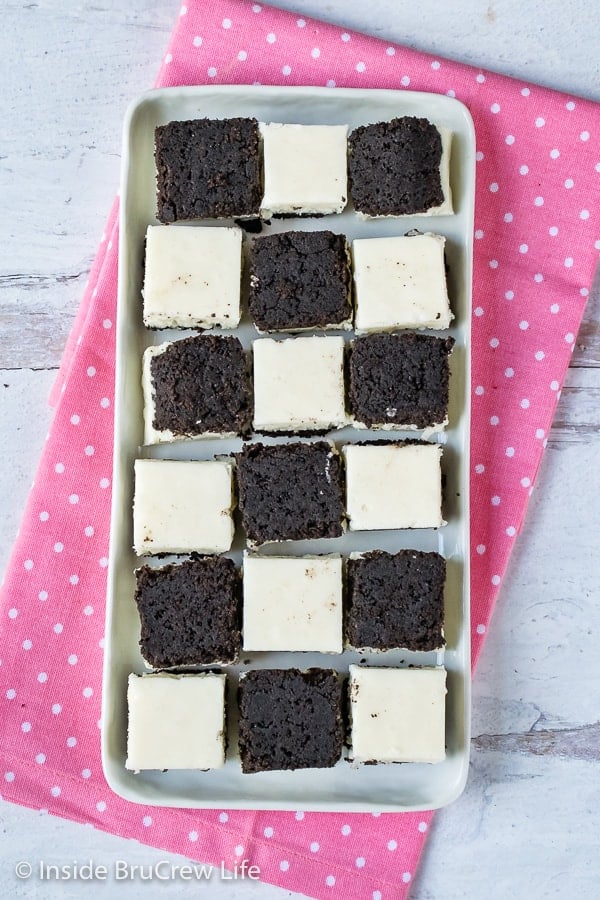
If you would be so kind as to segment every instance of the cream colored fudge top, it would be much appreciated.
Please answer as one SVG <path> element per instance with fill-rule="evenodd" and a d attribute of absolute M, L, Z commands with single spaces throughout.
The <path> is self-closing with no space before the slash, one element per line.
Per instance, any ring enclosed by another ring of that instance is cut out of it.
<path fill-rule="evenodd" d="M 406 328 L 448 329 L 452 318 L 447 290 L 444 255 L 445 238 L 440 235 L 428 233 L 409 236 L 358 239 L 353 242 L 352 248 L 356 304 L 355 328 L 358 333 Z"/>
<path fill-rule="evenodd" d="M 326 653 L 341 653 L 343 649 L 342 630 L 342 562 L 340 556 L 306 557 L 280 557 L 245 554 L 243 568 L 243 645 L 245 651 L 312 651 Z"/>
<path fill-rule="evenodd" d="M 143 315 L 144 325 L 155 328 L 182 327 L 213 327 L 234 328 L 239 324 L 242 256 L 242 232 L 238 227 L 159 225 L 147 228 Z"/>
<path fill-rule="evenodd" d="M 232 544 L 234 529 L 232 514 L 233 499 L 232 476 L 232 463 L 225 461 L 193 461 L 138 459 L 135 463 L 134 526 L 134 550 L 139 555 L 164 552 L 177 553 L 196 552 L 219 553 L 228 551 Z"/>
<path fill-rule="evenodd" d="M 343 447 L 346 467 L 346 502 L 350 530 L 369 530 L 438 527 L 444 524 L 441 512 L 441 467 L 440 462 L 442 451 L 440 445 L 431 443 L 405 444 L 381 444 L 347 445 Z"/>
<path fill-rule="evenodd" d="M 217 674 L 176 675 L 164 673 L 139 675 L 131 674 L 128 680 L 128 702 L 129 712 L 126 768 L 135 771 L 150 769 L 210 769 L 223 767 L 225 759 L 225 675 Z"/>
<path fill-rule="evenodd" d="M 402 669 L 382 667 L 365 667 L 350 665 L 351 739 L 351 758 L 357 762 L 411 762 L 434 763 L 443 761 L 445 757 L 445 713 L 446 671 L 443 667 Z"/>
<path fill-rule="evenodd" d="M 341 427 L 347 423 L 344 395 L 344 340 L 340 337 L 311 336 L 285 339 L 280 341 L 265 337 L 253 343 L 254 391 L 254 430 L 259 431 L 287 431 L 320 430 Z"/>
<path fill-rule="evenodd" d="M 261 217 L 270 219 L 273 214 L 291 214 L 295 215 L 341 213 L 347 203 L 347 125 L 306 125 L 273 123 L 260 125 L 263 142 L 264 162 L 264 195 L 261 206 Z"/>

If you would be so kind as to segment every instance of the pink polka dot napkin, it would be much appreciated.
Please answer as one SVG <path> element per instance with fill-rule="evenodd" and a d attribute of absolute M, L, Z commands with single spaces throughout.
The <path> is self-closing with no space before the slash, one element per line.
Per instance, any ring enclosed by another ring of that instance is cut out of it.
<path fill-rule="evenodd" d="M 592 103 L 420 53 L 243 0 L 191 0 L 181 11 L 157 81 L 159 85 L 218 83 L 304 84 L 422 90 L 454 95 L 470 107 L 477 133 L 477 180 L 473 325 L 472 542 L 472 590 L 473 656 L 477 658 L 516 535 L 521 526 L 576 335 L 600 248 L 600 108 Z M 243 857 L 260 867 L 262 879 L 317 898 L 403 898 L 410 887 L 432 814 L 316 814 L 146 808 L 125 802 L 110 792 L 102 776 L 98 724 L 99 719 L 111 477 L 115 306 L 117 276 L 116 205 L 96 258 L 55 390 L 56 413 L 6 576 L 0 606 L 0 783 L 3 797 L 197 859 L 231 868 Z"/>

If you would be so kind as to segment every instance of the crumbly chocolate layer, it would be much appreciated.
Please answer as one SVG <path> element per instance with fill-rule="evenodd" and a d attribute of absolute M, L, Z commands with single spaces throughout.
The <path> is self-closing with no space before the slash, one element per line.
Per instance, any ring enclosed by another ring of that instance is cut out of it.
<path fill-rule="evenodd" d="M 258 544 L 270 541 L 311 539 L 337 537 L 341 535 L 344 515 L 344 480 L 342 463 L 339 456 L 328 442 L 320 441 L 308 444 L 300 442 L 267 446 L 260 443 L 247 444 L 237 456 L 237 474 L 240 510 L 247 537 L 251 542 Z"/>
<path fill-rule="evenodd" d="M 240 679 L 238 691 L 239 719 L 239 749 L 243 773 L 250 773 L 262 771 L 333 767 L 341 756 L 343 740 L 342 703 L 342 681 L 334 670 L 313 668 L 303 672 L 297 669 L 273 670 L 252 670 Z"/>
<path fill-rule="evenodd" d="M 258 215 L 262 193 L 259 133 L 257 120 L 250 118 L 231 118 L 218 120 L 204 119 L 170 122 L 155 129 L 155 156 L 157 172 L 157 218 L 164 223 L 197 218 L 232 218 Z"/>
<path fill-rule="evenodd" d="M 447 417 L 449 394 L 449 355 L 455 342 L 453 338 L 443 339 L 421 334 L 410 333 L 398 334 L 377 333 L 356 338 L 350 349 L 348 360 L 348 405 L 354 418 L 368 427 L 388 424 L 407 425 L 424 428 L 443 423 Z"/>
<path fill-rule="evenodd" d="M 208 433 L 231 433 L 242 435 L 250 432 L 253 408 L 250 374 L 245 352 L 239 340 L 233 336 L 200 335 L 176 341 L 162 353 L 153 357 L 150 366 L 154 403 L 153 427 L 158 430 L 170 430 L 176 435 L 198 435 Z"/>
<path fill-rule="evenodd" d="M 137 570 L 135 598 L 141 622 L 140 646 L 143 657 L 155 668 L 235 662 L 239 657 L 241 646 L 241 576 L 232 559 L 218 556 L 196 556 L 189 560 L 157 568 L 144 566 Z"/>
<path fill-rule="evenodd" d="M 253 243 L 250 279 L 249 310 L 256 325 L 261 331 L 286 330 L 330 326 L 346 322 L 352 315 L 350 295 L 351 281 L 346 240 L 344 236 L 330 231 L 307 232 L 293 231 L 261 237 Z"/>
<path fill-rule="evenodd" d="M 442 633 L 444 618 L 444 588 L 446 572 L 446 560 L 437 553 L 403 550 L 393 554 L 382 551 L 373 551 L 355 559 L 349 559 L 347 565 L 348 593 L 345 632 L 346 642 L 356 648 L 385 650 L 395 648 L 424 651 L 440 648 L 445 642 Z"/>
<path fill-rule="evenodd" d="M 356 211 L 372 216 L 391 215 L 406 215 L 422 213 L 443 203 L 444 197 L 440 175 L 440 164 L 442 156 L 442 141 L 438 129 L 426 119 L 406 116 L 388 121 L 358 127 L 349 135 L 349 189 Z"/>

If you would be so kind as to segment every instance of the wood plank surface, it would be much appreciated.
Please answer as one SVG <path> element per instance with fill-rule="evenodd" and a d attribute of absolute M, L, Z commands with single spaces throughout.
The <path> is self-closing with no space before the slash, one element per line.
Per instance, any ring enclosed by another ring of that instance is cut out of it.
<path fill-rule="evenodd" d="M 524 527 L 518 538 L 474 682 L 472 760 L 466 794 L 436 816 L 419 872 L 412 879 L 411 900 L 493 900 L 570 897 L 596 900 L 600 878 L 600 786 L 597 775 L 600 746 L 596 658 L 600 625 L 598 539 L 600 532 L 600 284 L 597 280 L 586 310 Z M 5 567 L 51 419 L 47 398 L 118 181 L 121 122 L 128 102 L 153 82 L 180 4 L 169 0 L 98 0 L 93 5 L 75 0 L 3 0 L 0 48 L 4 65 L 1 93 L 0 190 L 4 213 L 0 257 L 0 571 Z M 456 0 L 452 3 L 400 0 L 278 0 L 278 4 L 303 16 L 314 15 L 394 41 L 600 100 L 600 49 L 596 7 L 587 0 Z M 81 885 L 16 880 L 13 867 L 19 858 L 55 862 L 92 859 L 109 866 L 119 859 L 146 864 L 183 858 L 0 801 L 0 881 L 3 897 L 79 898 Z M 212 880 L 199 894 L 219 900 L 273 900 L 293 896 L 283 888 Z M 139 900 L 183 896 L 182 883 L 134 882 L 123 893 Z M 89 890 L 105 898 L 121 896 L 121 886 L 109 883 Z"/>

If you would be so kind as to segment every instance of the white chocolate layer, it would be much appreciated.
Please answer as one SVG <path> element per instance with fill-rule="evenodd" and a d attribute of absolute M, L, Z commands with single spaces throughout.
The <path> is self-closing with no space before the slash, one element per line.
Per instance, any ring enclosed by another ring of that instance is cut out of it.
<path fill-rule="evenodd" d="M 263 142 L 264 162 L 264 195 L 261 206 L 261 217 L 269 219 L 275 214 L 287 214 L 298 215 L 342 213 L 347 201 L 347 126 L 304 125 L 271 123 L 260 125 Z"/>
<path fill-rule="evenodd" d="M 350 669 L 350 698 L 352 738 L 351 757 L 355 762 L 409 762 L 436 763 L 445 759 L 445 713 L 446 671 L 443 667 L 400 669 L 381 667 L 362 667 L 351 664 Z"/>
<path fill-rule="evenodd" d="M 215 674 L 179 675 L 159 673 L 139 676 L 131 673 L 128 680 L 128 702 L 129 712 L 126 768 L 135 771 L 151 769 L 211 769 L 223 767 L 225 759 L 225 675 Z"/>
<path fill-rule="evenodd" d="M 409 236 L 360 239 L 354 241 L 352 247 L 356 304 L 355 326 L 357 333 L 408 328 L 447 329 L 452 319 L 447 289 L 444 258 L 445 238 L 440 235 L 428 233 Z"/>
<path fill-rule="evenodd" d="M 437 444 L 374 444 L 346 445 L 343 449 L 346 467 L 346 504 L 350 530 L 370 530 L 438 527 L 445 524 L 441 512 L 441 446 Z"/>
<path fill-rule="evenodd" d="M 240 294 L 242 255 L 242 231 L 236 227 L 221 227 L 162 225 L 147 227 L 143 323 L 150 328 L 189 327 L 211 327 L 236 328 L 240 319 Z"/>
<path fill-rule="evenodd" d="M 447 415 L 441 423 L 435 423 L 423 429 L 417 427 L 416 425 L 408 423 L 393 423 L 375 424 L 368 426 L 364 423 L 354 419 L 350 423 L 352 427 L 361 430 L 368 430 L 386 432 L 411 431 L 415 432 L 419 431 L 423 441 L 436 434 L 444 431 L 448 424 L 448 419 Z"/>
<path fill-rule="evenodd" d="M 233 499 L 232 464 L 227 461 L 187 461 L 140 459 L 135 461 L 134 530 L 134 550 L 139 555 L 158 553 L 185 553 L 190 552 L 219 553 L 229 551 L 233 540 L 234 528 L 232 516 Z"/>
<path fill-rule="evenodd" d="M 306 557 L 280 557 L 245 554 L 243 575 L 243 645 L 245 651 L 312 651 L 326 653 L 341 653 L 343 649 L 342 632 L 342 564 L 340 556 Z"/>
<path fill-rule="evenodd" d="M 266 338 L 255 341 L 253 346 L 254 384 L 254 428 L 258 431 L 320 431 L 344 426 L 349 421 L 345 411 L 344 388 L 344 340 L 340 337 L 311 336 L 286 339 L 282 341 Z"/>

